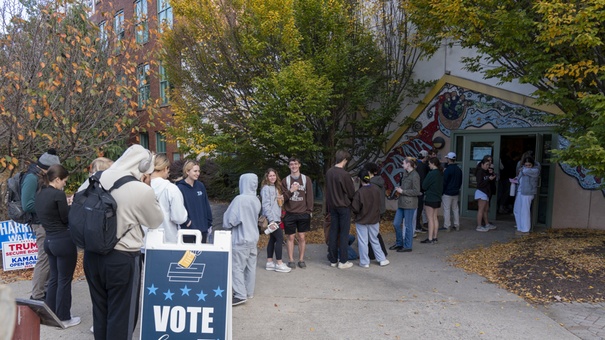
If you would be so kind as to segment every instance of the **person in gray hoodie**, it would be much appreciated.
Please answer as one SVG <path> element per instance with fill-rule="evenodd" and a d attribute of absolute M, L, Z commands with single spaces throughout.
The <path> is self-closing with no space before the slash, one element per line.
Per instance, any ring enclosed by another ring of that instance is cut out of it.
<path fill-rule="evenodd" d="M 259 237 L 258 227 L 257 226 L 259 214 L 261 210 L 261 203 L 257 196 L 258 176 L 252 173 L 247 173 L 240 176 L 239 183 L 239 188 L 240 194 L 235 197 L 223 215 L 223 228 L 227 230 L 231 230 L 232 236 L 232 257 L 233 297 L 232 304 L 235 306 L 246 302 L 247 298 L 252 298 L 254 293 L 257 256 L 257 245 Z"/>

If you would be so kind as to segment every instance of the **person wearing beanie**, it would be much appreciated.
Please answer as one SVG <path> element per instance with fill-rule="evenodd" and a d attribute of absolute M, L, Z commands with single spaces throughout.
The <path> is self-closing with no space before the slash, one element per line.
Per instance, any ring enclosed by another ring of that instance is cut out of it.
<path fill-rule="evenodd" d="M 93 326 L 95 339 L 131 339 L 133 334 L 137 319 L 140 294 L 141 266 L 141 248 L 144 244 L 144 233 L 142 225 L 154 230 L 162 224 L 164 217 L 153 188 L 143 182 L 154 170 L 154 158 L 152 153 L 140 145 L 136 144 L 131 146 L 106 170 L 101 174 L 100 181 L 103 188 L 111 188 L 119 179 L 129 175 L 133 176 L 138 180 L 128 182 L 110 193 L 117 204 L 117 235 L 120 239 L 112 251 L 105 255 L 87 251 L 84 254 L 84 269 L 91 297 L 93 313 Z"/>
<path fill-rule="evenodd" d="M 34 270 L 32 281 L 32 290 L 30 299 L 39 300 L 44 300 L 46 295 L 46 285 L 50 272 L 48 258 L 44 248 L 44 242 L 46 237 L 46 233 L 37 216 L 35 210 L 35 197 L 39 187 L 39 180 L 44 173 L 53 165 L 60 165 L 60 160 L 57 155 L 56 150 L 51 148 L 39 157 L 36 163 L 33 163 L 29 166 L 21 186 L 21 197 L 22 207 L 25 212 L 31 213 L 32 217 L 29 225 L 36 236 L 36 242 L 38 249 L 37 261 Z"/>

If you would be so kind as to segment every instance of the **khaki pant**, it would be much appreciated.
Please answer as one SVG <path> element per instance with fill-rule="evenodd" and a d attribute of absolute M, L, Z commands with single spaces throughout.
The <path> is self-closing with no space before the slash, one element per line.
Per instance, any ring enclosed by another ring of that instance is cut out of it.
<path fill-rule="evenodd" d="M 43 300 L 45 296 L 46 286 L 49 276 L 49 263 L 47 255 L 44 249 L 44 243 L 46 236 L 45 231 L 41 224 L 31 224 L 31 228 L 36 236 L 36 242 L 38 249 L 37 261 L 34 270 L 32 282 L 32 289 L 31 298 L 38 300 Z"/>

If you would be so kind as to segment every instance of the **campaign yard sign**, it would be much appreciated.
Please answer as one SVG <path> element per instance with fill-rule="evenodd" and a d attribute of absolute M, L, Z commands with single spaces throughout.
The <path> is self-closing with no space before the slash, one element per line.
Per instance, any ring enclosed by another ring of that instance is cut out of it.
<path fill-rule="evenodd" d="M 231 339 L 231 297 L 232 293 L 231 280 L 231 237 L 229 231 L 215 231 L 214 244 L 189 243 L 163 244 L 162 231 L 150 230 L 147 235 L 144 276 L 142 291 L 141 332 L 141 339 Z M 201 241 L 200 231 L 179 231 L 179 241 L 184 234 L 193 235 L 197 233 Z"/>
<path fill-rule="evenodd" d="M 37 249 L 36 239 L 32 240 L 27 240 L 3 242 L 2 244 L 3 266 L 3 270 L 6 271 L 21 269 L 26 269 L 33 268 L 37 261 L 38 247 Z"/>
<path fill-rule="evenodd" d="M 35 235 L 29 225 L 15 222 L 10 220 L 0 222 L 0 245 L 2 248 L 3 270 L 6 271 L 12 270 L 33 268 L 37 260 L 37 248 Z"/>

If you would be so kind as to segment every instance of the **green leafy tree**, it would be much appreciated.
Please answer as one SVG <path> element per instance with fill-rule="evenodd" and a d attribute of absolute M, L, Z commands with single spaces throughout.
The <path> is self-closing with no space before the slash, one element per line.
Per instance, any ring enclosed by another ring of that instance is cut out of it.
<path fill-rule="evenodd" d="M 23 166 L 24 160 L 30 161 L 50 147 L 54 147 L 71 170 L 85 168 L 93 158 L 107 153 L 125 141 L 137 127 L 137 94 L 136 61 L 134 52 L 115 53 L 115 45 L 120 44 L 127 51 L 134 51 L 138 46 L 126 37 L 119 41 L 115 39 L 110 24 L 101 33 L 99 27 L 88 19 L 86 8 L 72 2 L 47 2 L 27 11 L 38 15 L 33 16 L 14 13 L 9 22 L 5 22 L 0 38 L 0 130 L 0 167 L 10 170 Z M 2 3 L 5 9 L 13 3 L 9 0 Z M 148 111 L 153 112 L 153 103 L 149 103 Z"/>
<path fill-rule="evenodd" d="M 171 100 L 175 116 L 174 126 L 168 131 L 187 152 L 232 155 L 245 162 L 248 169 L 259 169 L 269 164 L 284 164 L 289 155 L 298 155 L 305 164 L 303 171 L 322 183 L 325 171 L 332 165 L 335 151 L 340 148 L 350 149 L 358 163 L 374 160 L 379 157 L 388 134 L 388 128 L 398 114 L 412 87 L 421 87 L 427 84 L 410 82 L 413 65 L 424 54 L 419 51 L 413 54 L 412 35 L 404 36 L 410 24 L 401 25 L 400 18 L 381 16 L 356 2 L 341 0 L 249 0 L 219 2 L 175 0 L 171 2 L 175 15 L 174 29 L 164 35 L 165 63 L 173 89 Z M 407 46 L 404 59 L 399 49 L 385 50 L 385 46 L 393 47 L 393 41 L 379 34 L 380 20 L 394 20 L 388 24 L 402 34 L 397 36 L 396 46 Z"/>
<path fill-rule="evenodd" d="M 406 0 L 406 8 L 433 49 L 445 40 L 478 51 L 478 56 L 464 58 L 468 70 L 482 72 L 488 78 L 495 78 L 505 82 L 517 79 L 522 83 L 533 84 L 537 89 L 535 95 L 542 102 L 558 106 L 564 113 L 551 118 L 558 124 L 559 132 L 571 142 L 569 149 L 556 151 L 561 161 L 574 165 L 580 165 L 592 170 L 594 175 L 604 177 L 605 173 L 605 104 L 605 60 L 603 56 L 605 6 L 602 1 L 573 1 L 553 0 L 531 1 L 488 1 L 446 0 L 442 1 L 422 0 Z"/>

